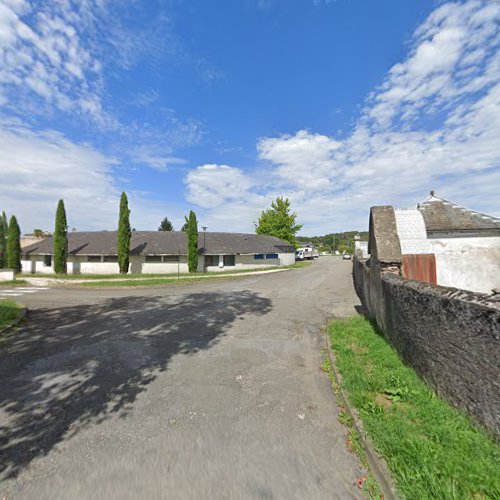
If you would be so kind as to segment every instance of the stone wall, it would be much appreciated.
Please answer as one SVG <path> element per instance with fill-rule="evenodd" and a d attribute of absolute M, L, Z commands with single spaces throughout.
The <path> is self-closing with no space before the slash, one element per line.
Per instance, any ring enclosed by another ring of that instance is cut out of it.
<path fill-rule="evenodd" d="M 442 396 L 458 407 L 468 412 L 472 417 L 498 436 L 500 435 L 500 301 L 496 301 L 494 296 L 437 286 L 405 279 L 384 269 L 355 258 L 353 274 L 356 291 L 369 316 L 373 317 L 385 336 L 397 350 L 404 361 L 411 366 Z"/>

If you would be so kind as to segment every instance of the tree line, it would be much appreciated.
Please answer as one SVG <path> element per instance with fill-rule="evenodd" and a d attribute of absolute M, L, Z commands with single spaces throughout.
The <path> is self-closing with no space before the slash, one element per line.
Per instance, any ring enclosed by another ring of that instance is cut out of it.
<path fill-rule="evenodd" d="M 12 214 L 9 223 L 5 211 L 3 211 L 0 218 L 0 269 L 7 268 L 20 272 L 21 270 L 21 251 L 20 240 L 21 232 L 16 217 Z"/>

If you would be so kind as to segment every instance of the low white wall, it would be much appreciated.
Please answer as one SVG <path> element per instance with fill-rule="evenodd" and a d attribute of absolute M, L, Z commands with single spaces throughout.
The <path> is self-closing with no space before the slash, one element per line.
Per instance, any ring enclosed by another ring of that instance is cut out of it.
<path fill-rule="evenodd" d="M 14 270 L 10 270 L 4 269 L 5 270 L 0 270 L 0 281 L 11 281 L 15 280 L 15 276 L 16 274 Z"/>
<path fill-rule="evenodd" d="M 436 261 L 437 281 L 438 285 L 460 288 L 477 292 L 490 293 L 493 288 L 500 288 L 500 237 L 476 237 L 472 238 L 443 238 L 429 239 Z"/>

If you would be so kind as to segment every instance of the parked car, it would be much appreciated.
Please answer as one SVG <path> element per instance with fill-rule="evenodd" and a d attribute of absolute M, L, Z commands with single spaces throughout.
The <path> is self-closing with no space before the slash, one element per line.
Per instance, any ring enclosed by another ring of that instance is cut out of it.
<path fill-rule="evenodd" d="M 344 259 L 342 260 L 351 260 L 351 254 L 345 253 L 342 258 Z"/>

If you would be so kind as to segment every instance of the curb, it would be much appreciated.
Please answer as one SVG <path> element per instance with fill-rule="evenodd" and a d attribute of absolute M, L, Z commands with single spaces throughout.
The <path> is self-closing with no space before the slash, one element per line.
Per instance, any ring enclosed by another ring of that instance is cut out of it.
<path fill-rule="evenodd" d="M 28 309 L 26 306 L 22 306 L 21 309 L 21 313 L 19 318 L 10 325 L 2 329 L 0 329 L 0 335 L 2 335 L 17 327 L 18 325 L 26 319 L 28 313 Z"/>
<path fill-rule="evenodd" d="M 354 429 L 358 434 L 366 455 L 367 460 L 371 471 L 375 477 L 384 496 L 384 500 L 397 500 L 400 498 L 395 487 L 388 468 L 385 462 L 377 453 L 369 437 L 364 430 L 362 423 L 356 410 L 349 405 L 347 398 L 342 386 L 342 379 L 340 374 L 335 367 L 334 360 L 335 356 L 331 349 L 327 332 L 325 328 L 325 333 L 326 348 L 331 368 L 339 391 L 339 395 L 344 406 L 352 419 Z"/>

